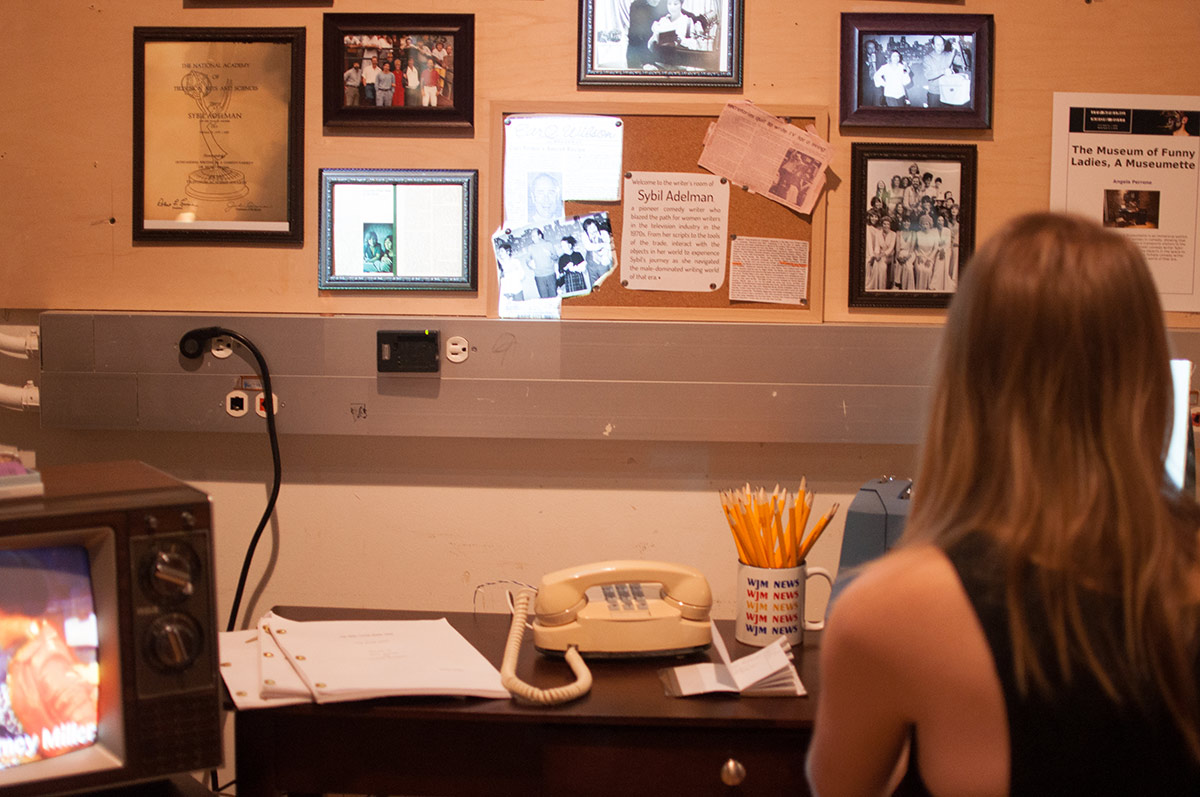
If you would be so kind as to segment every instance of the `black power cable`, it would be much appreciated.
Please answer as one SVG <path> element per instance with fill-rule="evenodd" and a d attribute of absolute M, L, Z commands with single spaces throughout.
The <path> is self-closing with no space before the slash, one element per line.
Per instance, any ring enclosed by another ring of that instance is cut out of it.
<path fill-rule="evenodd" d="M 206 346 L 213 338 L 223 336 L 238 341 L 250 351 L 257 363 L 262 380 L 264 392 L 263 400 L 273 464 L 273 484 L 265 509 L 246 551 L 227 625 L 227 631 L 234 631 L 241 601 L 256 547 L 274 510 L 281 483 L 281 462 L 275 422 L 274 399 L 268 366 L 261 352 L 249 339 L 237 332 L 223 327 L 216 326 L 190 330 L 182 337 L 179 344 L 181 354 L 188 359 L 202 358 Z M 217 769 L 209 771 L 210 789 L 217 794 L 237 782 L 232 781 L 224 786 L 219 786 Z"/>
<path fill-rule="evenodd" d="M 281 463 L 275 422 L 274 399 L 268 367 L 264 357 L 254 343 L 238 332 L 217 326 L 191 330 L 182 337 L 179 345 L 181 354 L 188 359 L 197 359 L 203 356 L 206 344 L 216 337 L 227 337 L 237 341 L 247 348 L 256 360 L 261 375 L 264 391 L 263 400 L 273 464 L 273 483 L 266 507 L 247 549 L 244 559 L 227 625 L 227 632 L 236 630 L 236 620 L 255 550 L 274 509 L 281 483 Z"/>

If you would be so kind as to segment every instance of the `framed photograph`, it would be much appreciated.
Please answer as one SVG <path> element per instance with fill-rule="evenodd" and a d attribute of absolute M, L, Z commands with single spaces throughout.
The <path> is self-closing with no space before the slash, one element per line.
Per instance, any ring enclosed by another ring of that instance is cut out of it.
<path fill-rule="evenodd" d="M 325 14 L 323 34 L 323 122 L 329 127 L 381 127 L 412 128 L 424 133 L 432 129 L 447 134 L 473 135 L 474 122 L 474 16 L 469 14 Z"/>
<path fill-rule="evenodd" d="M 975 218 L 976 172 L 976 146 L 856 143 L 852 144 L 852 175 L 849 307 L 945 308 L 956 290 L 961 271 L 973 251 Z"/>
<path fill-rule="evenodd" d="M 320 289 L 475 290 L 477 286 L 477 170 L 321 169 L 320 174 L 320 258 L 319 285 Z"/>
<path fill-rule="evenodd" d="M 991 125 L 993 54 L 993 16 L 973 14 L 867 14 L 845 13 L 841 15 L 840 123 L 849 126 L 989 129 Z"/>
<path fill-rule="evenodd" d="M 133 241 L 200 243 L 220 242 L 301 244 L 303 240 L 303 147 L 305 35 L 304 28 L 168 28 L 134 27 Z"/>
<path fill-rule="evenodd" d="M 610 0 L 580 0 L 580 25 L 578 55 L 578 84 L 617 86 L 697 86 L 742 87 L 742 64 L 744 0 L 636 0 L 621 2 Z"/>

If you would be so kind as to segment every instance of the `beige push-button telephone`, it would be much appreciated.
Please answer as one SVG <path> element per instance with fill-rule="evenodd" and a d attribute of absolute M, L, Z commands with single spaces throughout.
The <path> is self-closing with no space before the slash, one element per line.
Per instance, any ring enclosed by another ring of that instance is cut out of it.
<path fill-rule="evenodd" d="M 693 568 L 673 563 L 616 559 L 552 572 L 543 577 L 537 591 L 532 625 L 535 649 L 551 655 L 563 655 L 578 679 L 573 685 L 544 691 L 525 684 L 515 677 L 516 659 L 524 632 L 532 590 L 523 590 L 516 598 L 513 621 L 501 671 L 505 687 L 515 694 L 536 702 L 551 703 L 564 702 L 584 695 L 590 687 L 591 677 L 582 657 L 634 657 L 679 655 L 707 648 L 711 643 L 710 613 L 712 602 L 711 590 L 703 575 Z M 647 586 L 652 584 L 661 585 L 658 590 Z"/>

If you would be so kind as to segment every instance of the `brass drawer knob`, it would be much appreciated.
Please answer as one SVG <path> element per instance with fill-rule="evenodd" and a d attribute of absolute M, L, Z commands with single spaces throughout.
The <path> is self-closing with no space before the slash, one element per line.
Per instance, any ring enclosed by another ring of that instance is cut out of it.
<path fill-rule="evenodd" d="M 743 782 L 746 776 L 746 769 L 743 764 L 733 758 L 729 758 L 721 768 L 720 776 L 723 783 L 729 786 L 738 786 Z"/>

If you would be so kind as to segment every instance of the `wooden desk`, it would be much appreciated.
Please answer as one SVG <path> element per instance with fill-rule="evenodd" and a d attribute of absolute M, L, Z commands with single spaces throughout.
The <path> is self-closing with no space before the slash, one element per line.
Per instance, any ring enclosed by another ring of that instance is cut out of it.
<path fill-rule="evenodd" d="M 281 792 L 430 795 L 532 795 L 807 794 L 802 762 L 811 732 L 816 685 L 816 635 L 810 632 L 796 662 L 809 698 L 740 698 L 727 695 L 706 695 L 680 699 L 666 696 L 656 673 L 662 667 L 714 658 L 712 652 L 683 659 L 589 661 L 595 680 L 591 693 L 576 702 L 549 708 L 518 705 L 508 700 L 444 698 L 403 698 L 240 711 L 236 715 L 236 772 L 238 797 L 272 796 Z M 275 607 L 277 613 L 293 619 L 429 619 L 443 616 L 499 668 L 510 623 L 509 615 Z M 518 665 L 518 676 L 539 687 L 560 686 L 573 680 L 566 663 L 537 655 L 527 634 Z M 721 768 L 731 757 L 745 766 L 746 777 L 736 790 L 721 782 Z M 732 621 L 717 622 L 734 659 L 756 650 L 733 641 Z"/>

